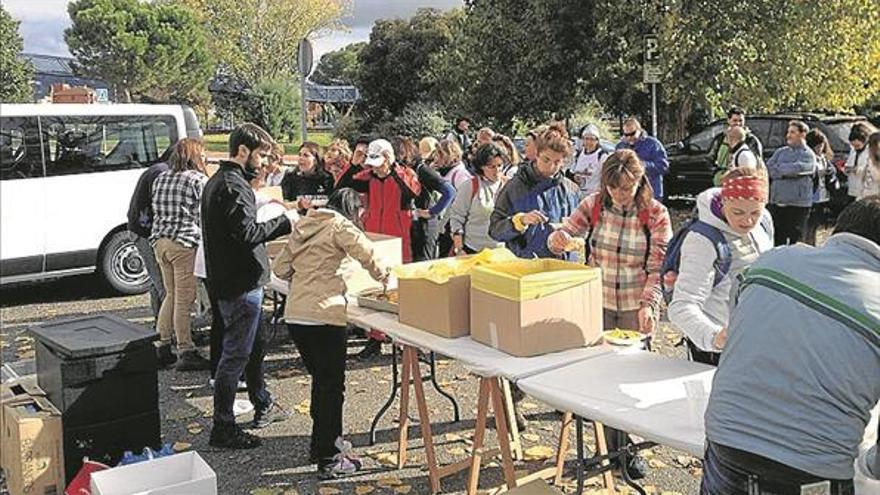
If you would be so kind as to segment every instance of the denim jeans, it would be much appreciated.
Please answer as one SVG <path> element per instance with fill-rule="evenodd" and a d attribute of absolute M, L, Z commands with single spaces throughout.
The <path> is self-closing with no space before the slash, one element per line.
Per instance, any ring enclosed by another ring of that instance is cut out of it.
<path fill-rule="evenodd" d="M 214 399 L 214 423 L 234 423 L 233 407 L 239 379 L 244 371 L 248 390 L 248 395 L 256 410 L 266 410 L 271 404 L 272 400 L 265 384 L 263 367 L 264 345 L 261 330 L 263 289 L 260 287 L 233 298 L 217 300 L 218 309 L 223 321 L 223 335 L 221 356 L 215 374 Z"/>
<path fill-rule="evenodd" d="M 338 452 L 335 443 L 336 439 L 342 436 L 347 342 L 347 327 L 328 325 L 308 325 L 288 324 L 287 328 L 302 358 L 304 364 L 312 379 L 310 415 L 313 422 L 310 451 L 319 459 L 319 463 L 325 463 Z"/>
<path fill-rule="evenodd" d="M 151 282 L 150 289 L 150 297 L 151 307 L 154 318 L 154 324 L 158 324 L 158 316 L 161 305 L 165 297 L 165 292 L 160 268 L 156 259 L 154 251 L 148 239 L 134 235 L 134 243 L 140 255 Z"/>
<path fill-rule="evenodd" d="M 704 471 L 700 494 L 705 495 L 800 495 L 802 485 L 813 484 L 822 480 L 801 471 L 749 453 L 715 444 L 707 440 L 707 446 L 704 461 Z M 854 491 L 852 480 L 831 481 L 831 495 L 853 495 Z"/>

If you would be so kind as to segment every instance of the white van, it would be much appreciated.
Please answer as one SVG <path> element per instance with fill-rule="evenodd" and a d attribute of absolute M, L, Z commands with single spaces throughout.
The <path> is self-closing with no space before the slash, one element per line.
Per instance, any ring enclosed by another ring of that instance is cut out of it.
<path fill-rule="evenodd" d="M 173 143 L 185 137 L 202 137 L 193 109 L 178 105 L 118 104 L 0 104 L 0 285 L 38 280 L 97 271 L 111 287 L 128 295 L 148 290 L 150 280 L 126 227 L 128 206 L 137 180 L 145 168 L 163 159 Z"/>

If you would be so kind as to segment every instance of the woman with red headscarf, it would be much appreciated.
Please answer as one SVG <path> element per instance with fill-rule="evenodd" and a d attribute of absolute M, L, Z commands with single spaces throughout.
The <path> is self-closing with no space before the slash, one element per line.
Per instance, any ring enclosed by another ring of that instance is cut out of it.
<path fill-rule="evenodd" d="M 773 219 L 765 208 L 768 197 L 768 184 L 766 170 L 744 167 L 731 170 L 723 177 L 722 187 L 709 189 L 698 196 L 697 203 L 698 220 L 721 234 L 718 239 L 730 254 L 723 254 L 724 260 L 720 259 L 718 245 L 709 236 L 690 230 L 682 242 L 680 252 L 680 263 L 672 298 L 668 308 L 669 319 L 685 336 L 692 360 L 716 366 L 726 342 L 730 300 L 738 275 L 756 260 L 760 254 L 774 247 Z"/>

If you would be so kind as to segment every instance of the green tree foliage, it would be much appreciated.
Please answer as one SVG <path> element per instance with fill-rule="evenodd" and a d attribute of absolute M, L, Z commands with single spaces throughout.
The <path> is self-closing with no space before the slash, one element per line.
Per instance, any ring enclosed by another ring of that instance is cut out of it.
<path fill-rule="evenodd" d="M 33 100 L 33 89 L 30 84 L 33 76 L 33 67 L 29 62 L 18 59 L 18 53 L 23 49 L 23 41 L 18 31 L 19 22 L 15 21 L 4 8 L 0 5 L 0 69 L 0 102 L 25 102 Z"/>
<path fill-rule="evenodd" d="M 214 63 L 208 51 L 205 34 L 193 12 L 180 6 L 148 3 L 137 0 L 78 0 L 67 6 L 73 25 L 65 31 L 65 39 L 72 54 L 76 57 L 78 70 L 87 75 L 104 80 L 114 88 L 118 98 L 128 102 L 135 100 L 159 102 L 176 101 L 191 103 L 204 99 L 207 93 L 207 84 L 213 72 Z"/>
<path fill-rule="evenodd" d="M 367 43 L 362 42 L 350 44 L 340 49 L 324 54 L 321 58 L 314 71 L 308 79 L 317 84 L 328 85 L 350 85 L 355 84 L 359 68 L 358 63 L 358 55 Z"/>
<path fill-rule="evenodd" d="M 315 31 L 334 27 L 337 20 L 348 8 L 348 0 L 162 0 L 169 3 L 183 4 L 197 11 L 209 34 L 211 49 L 221 66 L 233 76 L 252 86 L 261 81 L 271 80 L 280 77 L 295 77 L 297 50 L 300 40 Z"/>
<path fill-rule="evenodd" d="M 391 120 L 382 123 L 375 129 L 378 135 L 387 137 L 400 135 L 413 137 L 417 139 L 427 136 L 440 136 L 449 126 L 443 112 L 437 104 L 418 102 L 412 102 L 406 106 L 400 114 Z"/>
<path fill-rule="evenodd" d="M 289 78 L 277 78 L 261 81 L 256 84 L 249 97 L 252 102 L 250 120 L 256 123 L 265 129 L 276 139 L 292 139 L 298 134 L 300 127 L 301 106 L 300 101 L 300 87 L 298 83 L 294 84 Z"/>
<path fill-rule="evenodd" d="M 460 10 L 442 13 L 434 9 L 419 9 L 415 15 L 408 21 L 398 19 L 377 21 L 372 30 L 369 43 L 362 48 L 358 56 L 359 67 L 357 81 L 363 100 L 359 107 L 367 126 L 373 126 L 380 122 L 390 120 L 401 113 L 408 104 L 425 99 L 431 92 L 435 82 L 428 79 L 426 75 L 434 55 L 447 50 L 453 37 L 453 29 L 461 16 Z"/>

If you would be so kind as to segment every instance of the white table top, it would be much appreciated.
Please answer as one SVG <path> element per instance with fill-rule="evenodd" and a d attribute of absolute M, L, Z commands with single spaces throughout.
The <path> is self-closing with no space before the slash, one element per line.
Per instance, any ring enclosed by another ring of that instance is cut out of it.
<path fill-rule="evenodd" d="M 639 351 L 635 352 L 614 352 L 533 376 L 519 382 L 520 388 L 532 397 L 560 410 L 571 411 L 578 415 L 639 436 L 651 441 L 678 449 L 699 457 L 703 455 L 705 434 L 703 419 L 714 373 L 714 368 L 685 360 L 669 358 L 653 353 Z"/>
<path fill-rule="evenodd" d="M 611 348 L 605 345 L 575 349 L 533 357 L 516 357 L 477 342 L 468 337 L 451 339 L 438 336 L 400 323 L 396 314 L 381 312 L 354 314 L 350 308 L 349 319 L 352 324 L 365 328 L 374 328 L 385 333 L 396 342 L 435 352 L 458 361 L 470 371 L 480 376 L 488 377 L 499 376 L 515 382 L 533 375 L 612 352 Z"/>

